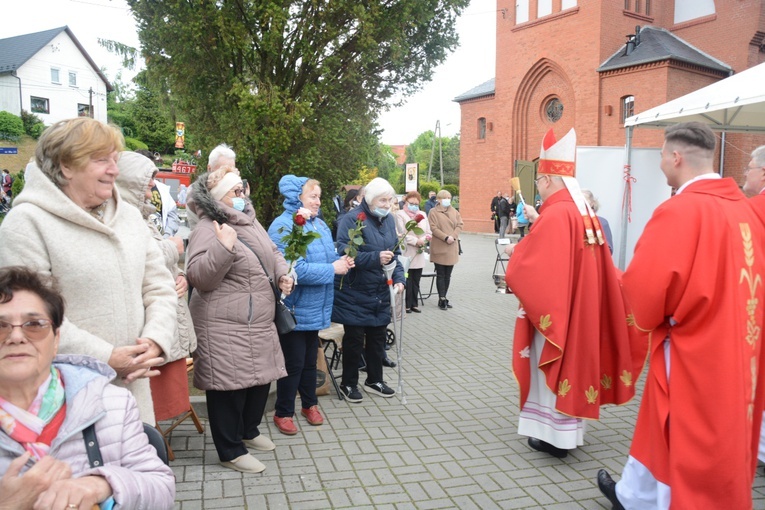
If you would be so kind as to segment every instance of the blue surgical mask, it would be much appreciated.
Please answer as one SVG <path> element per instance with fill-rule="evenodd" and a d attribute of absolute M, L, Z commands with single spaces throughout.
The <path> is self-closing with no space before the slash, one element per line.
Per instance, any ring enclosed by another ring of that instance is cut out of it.
<path fill-rule="evenodd" d="M 451 199 L 442 199 L 441 201 L 441 205 L 446 208 L 450 207 L 451 201 Z"/>
<path fill-rule="evenodd" d="M 415 204 L 407 204 L 408 209 L 413 212 L 417 212 L 419 210 L 419 206 Z"/>
<path fill-rule="evenodd" d="M 380 218 L 384 218 L 388 215 L 390 211 L 389 209 L 381 208 L 375 208 L 373 212 L 374 214 Z"/>
<path fill-rule="evenodd" d="M 239 211 L 243 211 L 245 207 L 245 201 L 243 198 L 239 197 L 236 197 L 232 198 L 232 206 L 235 210 Z"/>

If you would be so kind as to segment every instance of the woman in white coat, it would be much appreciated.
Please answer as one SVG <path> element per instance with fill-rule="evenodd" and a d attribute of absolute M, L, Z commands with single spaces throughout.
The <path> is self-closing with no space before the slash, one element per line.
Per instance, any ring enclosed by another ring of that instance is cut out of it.
<path fill-rule="evenodd" d="M 62 325 L 60 353 L 90 355 L 108 364 L 118 373 L 115 383 L 127 387 L 136 397 L 142 421 L 149 423 L 155 422 L 148 377 L 157 374 L 152 368 L 165 362 L 164 354 L 170 351 L 174 338 L 177 299 L 174 282 L 140 212 L 135 208 L 124 203 L 114 185 L 118 174 L 117 159 L 124 143 L 120 131 L 93 119 L 82 117 L 55 123 L 44 132 L 37 145 L 35 159 L 26 169 L 26 184 L 0 227 L 0 266 L 23 265 L 56 278 L 67 303 L 67 314 Z"/>

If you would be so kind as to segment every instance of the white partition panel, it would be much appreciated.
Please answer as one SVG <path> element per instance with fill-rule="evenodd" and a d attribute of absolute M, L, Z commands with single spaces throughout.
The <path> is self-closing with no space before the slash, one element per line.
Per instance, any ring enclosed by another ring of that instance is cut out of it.
<path fill-rule="evenodd" d="M 613 234 L 614 250 L 613 258 L 615 262 L 619 260 L 622 238 L 625 234 L 622 228 L 622 210 L 624 191 L 624 167 L 626 160 L 626 152 L 624 147 L 577 147 L 577 179 L 581 187 L 592 191 L 600 203 L 598 214 L 608 220 Z M 635 245 L 654 209 L 671 195 L 671 191 L 659 167 L 660 157 L 660 149 L 646 149 L 632 148 L 631 174 L 636 180 L 632 185 L 632 206 L 631 221 L 627 224 L 626 235 L 626 264 L 631 260 Z"/>

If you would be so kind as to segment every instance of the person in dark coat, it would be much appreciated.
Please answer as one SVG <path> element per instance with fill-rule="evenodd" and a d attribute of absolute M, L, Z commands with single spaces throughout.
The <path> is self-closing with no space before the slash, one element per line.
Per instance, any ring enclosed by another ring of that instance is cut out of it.
<path fill-rule="evenodd" d="M 391 320 L 391 306 L 390 291 L 383 269 L 384 265 L 395 262 L 392 280 L 397 292 L 402 293 L 405 288 L 404 268 L 395 256 L 400 255 L 394 217 L 390 213 L 392 204 L 397 200 L 394 189 L 387 181 L 381 178 L 374 178 L 365 188 L 364 198 L 359 206 L 352 209 L 341 219 L 337 234 L 338 253 L 343 253 L 350 241 L 349 230 L 355 228 L 358 220 L 365 226 L 360 232 L 363 241 L 355 258 L 355 266 L 344 276 L 336 275 L 332 322 L 343 324 L 345 331 L 343 342 L 343 369 L 341 390 L 349 402 L 357 403 L 362 401 L 362 396 L 358 389 L 359 371 L 359 361 L 363 348 L 367 366 L 367 378 L 364 386 L 365 392 L 388 398 L 394 395 L 395 391 L 386 385 L 383 379 L 383 365 L 386 328 Z"/>

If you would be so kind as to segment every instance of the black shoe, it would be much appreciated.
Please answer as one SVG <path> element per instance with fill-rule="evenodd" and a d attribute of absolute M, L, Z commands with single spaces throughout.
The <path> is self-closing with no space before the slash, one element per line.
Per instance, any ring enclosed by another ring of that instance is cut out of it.
<path fill-rule="evenodd" d="M 446 299 L 442 298 L 440 298 L 438 304 L 439 309 L 443 310 L 447 310 L 448 305 Z"/>
<path fill-rule="evenodd" d="M 340 388 L 346 400 L 352 403 L 359 403 L 363 401 L 363 397 L 359 390 L 357 386 L 346 386 L 342 385 Z"/>
<path fill-rule="evenodd" d="M 603 495 L 612 503 L 612 510 L 624 510 L 623 506 L 618 500 L 615 489 L 616 484 L 606 470 L 600 469 L 597 474 L 597 480 L 598 486 Z"/>
<path fill-rule="evenodd" d="M 371 383 L 365 382 L 364 386 L 364 390 L 369 393 L 377 395 L 385 398 L 389 398 L 395 396 L 395 391 L 389 387 L 383 382 Z"/>
<path fill-rule="evenodd" d="M 412 309 L 406 309 L 406 313 L 412 313 Z"/>
<path fill-rule="evenodd" d="M 448 299 L 445 299 L 446 304 L 446 308 L 450 309 L 454 307 L 450 304 L 450 303 Z"/>
<path fill-rule="evenodd" d="M 558 448 L 544 441 L 540 440 L 536 438 L 529 437 L 528 442 L 529 446 L 534 449 L 543 452 L 547 453 L 557 458 L 565 458 L 568 454 L 568 450 Z"/>
<path fill-rule="evenodd" d="M 413 307 L 411 308 L 411 312 L 417 313 L 421 313 L 421 310 L 417 309 L 419 308 Z"/>
<path fill-rule="evenodd" d="M 397 366 L 396 362 L 393 361 L 386 356 L 387 357 L 384 357 L 382 361 L 382 365 L 385 367 L 391 368 L 395 368 Z"/>

